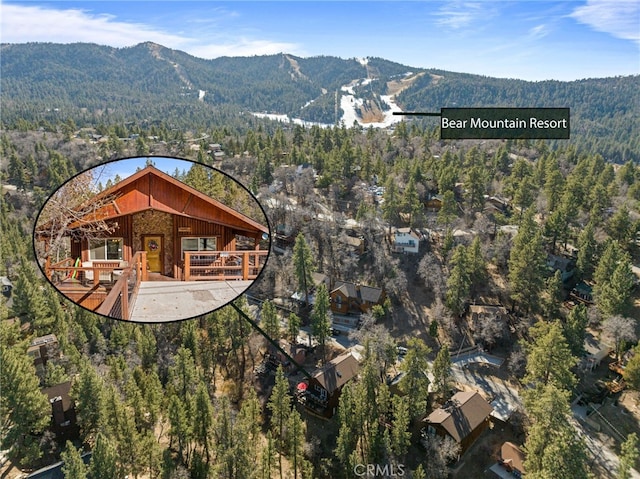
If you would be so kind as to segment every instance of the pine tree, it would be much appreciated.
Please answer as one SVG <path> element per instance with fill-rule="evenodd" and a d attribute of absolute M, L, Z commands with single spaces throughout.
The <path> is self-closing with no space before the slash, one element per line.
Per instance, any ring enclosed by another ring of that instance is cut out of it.
<path fill-rule="evenodd" d="M 528 475 L 535 477 L 551 477 L 559 479 L 585 479 L 589 477 L 587 467 L 586 446 L 570 422 L 571 414 L 569 403 L 570 393 L 566 390 L 561 388 L 557 383 L 550 382 L 545 384 L 539 384 L 533 389 L 527 390 L 525 397 L 525 407 L 531 424 L 527 431 L 527 437 L 524 448 L 526 453 L 526 457 L 524 465 Z"/>
<path fill-rule="evenodd" d="M 564 334 L 571 352 L 576 357 L 582 357 L 584 353 L 584 342 L 586 334 L 586 327 L 588 323 L 587 309 L 585 305 L 579 304 L 571 310 L 564 325 Z"/>
<path fill-rule="evenodd" d="M 192 428 L 195 441 L 203 448 L 207 465 L 210 461 L 210 437 L 213 427 L 213 410 L 207 387 L 202 381 L 197 388 L 195 396 L 195 405 Z"/>
<path fill-rule="evenodd" d="M 311 251 L 302 233 L 297 235 L 293 251 L 293 258 L 294 270 L 298 285 L 298 291 L 303 292 L 305 295 L 306 304 L 309 305 L 309 289 L 312 287 L 313 283 L 312 273 L 315 271 L 315 267 Z"/>
<path fill-rule="evenodd" d="M 288 444 L 289 459 L 293 470 L 294 479 L 297 479 L 302 476 L 301 473 L 302 468 L 305 461 L 304 456 L 304 447 L 306 432 L 306 426 L 297 410 L 295 408 L 290 412 L 287 424 Z"/>
<path fill-rule="evenodd" d="M 560 309 L 564 295 L 562 276 L 560 270 L 556 270 L 553 276 L 549 277 L 546 281 L 546 285 L 544 297 L 542 302 L 544 315 L 548 320 L 558 319 L 560 315 Z"/>
<path fill-rule="evenodd" d="M 280 321 L 275 307 L 271 301 L 267 300 L 262 304 L 261 313 L 261 320 L 262 328 L 267 335 L 274 341 L 278 341 L 281 337 L 280 330 Z"/>
<path fill-rule="evenodd" d="M 279 452 L 279 468 L 281 479 L 283 474 L 282 465 L 282 456 L 286 443 L 286 427 L 289 417 L 291 408 L 290 407 L 289 384 L 284 374 L 283 367 L 279 366 L 276 372 L 275 384 L 272 390 L 267 406 L 271 413 L 271 427 Z"/>
<path fill-rule="evenodd" d="M 640 343 L 634 348 L 634 354 L 628 361 L 624 371 L 624 378 L 629 387 L 637 391 L 640 391 Z"/>
<path fill-rule="evenodd" d="M 526 374 L 522 382 L 531 384 L 535 387 L 552 383 L 562 389 L 570 389 L 576 384 L 576 379 L 570 369 L 576 364 L 576 358 L 572 355 L 563 333 L 561 325 L 558 321 L 550 322 L 540 321 L 530 328 L 529 333 L 532 339 L 532 343 L 526 344 L 525 348 L 527 356 Z"/>
<path fill-rule="evenodd" d="M 105 418 L 105 405 L 104 384 L 102 379 L 97 373 L 89 361 L 85 359 L 80 368 L 80 373 L 72 385 L 71 396 L 74 400 L 79 423 L 83 439 L 87 444 L 92 444 L 95 436 L 104 426 Z"/>
<path fill-rule="evenodd" d="M 82 459 L 79 451 L 73 445 L 70 441 L 67 441 L 65 449 L 61 454 L 61 459 L 64 463 L 62 469 L 65 479 L 86 479 L 87 475 L 87 469 Z"/>
<path fill-rule="evenodd" d="M 631 469 L 635 468 L 635 464 L 640 454 L 638 437 L 636 433 L 630 433 L 621 447 L 620 462 L 617 472 L 617 479 L 631 479 Z"/>
<path fill-rule="evenodd" d="M 436 356 L 433 365 L 434 387 L 435 392 L 443 397 L 447 395 L 451 378 L 451 361 L 448 347 L 445 343 Z"/>
<path fill-rule="evenodd" d="M 466 307 L 466 303 L 469 297 L 471 280 L 468 264 L 467 255 L 467 249 L 462 245 L 458 245 L 454 251 L 453 256 L 450 262 L 451 272 L 446 284 L 447 288 L 445 296 L 445 304 L 451 310 L 454 315 L 459 316 L 463 313 Z"/>
<path fill-rule="evenodd" d="M 407 353 L 399 368 L 405 373 L 398 385 L 400 389 L 408 398 L 409 410 L 410 417 L 413 418 L 426 413 L 427 409 L 428 401 L 429 380 L 427 375 L 429 368 L 428 356 L 430 349 L 420 338 L 410 338 L 407 343 Z"/>
<path fill-rule="evenodd" d="M 330 301 L 329 295 L 325 284 L 319 284 L 321 285 L 317 288 L 315 302 L 311 314 L 311 327 L 313 335 L 322 347 L 323 355 L 323 363 L 326 358 L 325 344 L 326 340 L 330 335 L 331 330 Z"/>
<path fill-rule="evenodd" d="M 395 456 L 398 460 L 402 461 L 407 453 L 411 443 L 411 432 L 409 428 L 411 420 L 410 413 L 410 408 L 407 396 L 394 396 L 392 401 L 393 411 L 393 423 L 391 431 L 391 448 Z"/>
<path fill-rule="evenodd" d="M 0 362 L 2 369 L 0 376 L 0 389 L 2 393 L 2 401 L 0 401 L 0 412 L 7 425 L 0 443 L 0 447 L 4 450 L 9 450 L 9 455 L 17 464 L 28 465 L 33 464 L 42 455 L 38 443 L 40 435 L 50 423 L 51 408 L 46 396 L 40 392 L 39 382 L 31 356 L 26 354 L 26 345 L 19 343 L 11 347 L 0 342 Z"/>
<path fill-rule="evenodd" d="M 533 218 L 533 210 L 528 210 L 521 222 L 512 247 L 508 264 L 509 268 L 508 277 L 512 300 L 522 309 L 527 312 L 537 305 L 539 297 L 544 285 L 544 277 L 546 257 L 543 247 L 542 236 Z"/>
<path fill-rule="evenodd" d="M 117 459 L 115 447 L 107 437 L 99 432 L 96 437 L 91 459 L 88 470 L 88 479 L 118 479 Z"/>
<path fill-rule="evenodd" d="M 300 330 L 301 322 L 301 318 L 292 312 L 288 317 L 287 328 L 287 332 L 289 340 L 292 344 L 296 344 L 298 335 Z"/>
<path fill-rule="evenodd" d="M 592 224 L 591 220 L 581 232 L 578 239 L 578 253 L 576 261 L 576 265 L 578 276 L 582 279 L 591 278 L 595 269 L 596 260 L 595 259 L 598 244 L 595 239 L 593 222 Z"/>

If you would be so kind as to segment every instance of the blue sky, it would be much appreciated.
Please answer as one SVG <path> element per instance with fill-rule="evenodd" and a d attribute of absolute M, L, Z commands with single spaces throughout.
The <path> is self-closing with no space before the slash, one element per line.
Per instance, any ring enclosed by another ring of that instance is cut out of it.
<path fill-rule="evenodd" d="M 181 172 L 188 172 L 194 163 L 190 161 L 182 160 L 177 158 L 157 157 L 141 157 L 122 159 L 101 164 L 93 168 L 95 179 L 95 184 L 100 183 L 104 186 L 110 178 L 112 181 L 118 174 L 122 180 L 127 178 L 136 172 L 138 168 L 143 169 L 146 165 L 148 159 L 152 161 L 155 167 L 171 176 L 175 172 L 176 168 Z"/>
<path fill-rule="evenodd" d="M 8 44 L 41 41 L 62 43 L 87 42 L 120 47 L 151 41 L 204 58 L 259 55 L 285 52 L 300 56 L 332 55 L 344 58 L 377 56 L 415 67 L 434 68 L 508 78 L 573 80 L 584 78 L 636 74 L 640 73 L 640 0 L 502 1 L 454 1 L 433 1 L 392 2 L 374 1 L 338 2 L 279 1 L 275 2 L 153 1 L 19 2 L 11 1 L 0 3 L 0 40 Z"/>

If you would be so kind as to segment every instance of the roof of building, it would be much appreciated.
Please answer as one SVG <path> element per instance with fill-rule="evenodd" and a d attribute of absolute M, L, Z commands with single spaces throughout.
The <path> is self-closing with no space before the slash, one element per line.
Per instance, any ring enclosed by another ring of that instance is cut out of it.
<path fill-rule="evenodd" d="M 65 476 L 61 468 L 64 466 L 64 462 L 60 461 L 44 468 L 35 471 L 26 476 L 26 479 L 64 479 Z M 88 465 L 92 456 L 92 452 L 90 451 L 81 454 L 81 458 L 86 466 Z"/>
<path fill-rule="evenodd" d="M 315 286 L 318 286 L 323 283 L 327 285 L 329 284 L 329 278 L 326 274 L 317 272 L 314 272 L 311 274 L 313 282 Z"/>
<path fill-rule="evenodd" d="M 348 298 L 353 298 L 358 299 L 358 292 L 356 284 L 350 282 L 336 281 L 336 287 L 330 292 L 333 293 L 339 291 Z"/>
<path fill-rule="evenodd" d="M 399 228 L 395 230 L 394 234 L 400 234 L 407 235 L 407 234 L 419 239 L 418 235 L 417 234 L 412 228 L 408 227 L 404 228 Z"/>
<path fill-rule="evenodd" d="M 62 400 L 63 411 L 70 411 L 73 407 L 73 401 L 69 395 L 71 388 L 71 381 L 66 381 L 68 382 L 61 383 L 51 387 L 41 389 L 42 393 L 47 396 L 50 403 L 56 400 Z"/>
<path fill-rule="evenodd" d="M 0 284 L 3 286 L 11 287 L 13 286 L 11 281 L 10 280 L 7 276 L 0 276 Z"/>
<path fill-rule="evenodd" d="M 373 303 L 377 303 L 381 299 L 384 290 L 382 288 L 364 285 L 361 285 L 350 282 L 341 281 L 337 281 L 334 289 L 330 293 L 332 294 L 338 291 L 342 293 L 345 297 Z"/>
<path fill-rule="evenodd" d="M 383 295 L 383 289 L 375 287 L 367 286 L 360 286 L 360 295 L 363 301 L 370 303 L 378 303 Z"/>
<path fill-rule="evenodd" d="M 505 442 L 501 448 L 501 456 L 502 460 L 512 468 L 524 473 L 524 461 L 525 457 L 523 451 L 519 447 L 514 444 L 510 442 Z"/>
<path fill-rule="evenodd" d="M 477 392 L 471 391 L 457 392 L 451 399 L 441 407 L 432 412 L 424 421 L 442 426 L 445 430 L 458 444 L 480 425 L 491 413 L 493 409 L 491 405 L 480 396 Z"/>
<path fill-rule="evenodd" d="M 270 232 L 268 228 L 237 211 L 193 188 L 152 166 L 148 166 L 101 192 L 91 199 L 91 203 L 102 198 L 113 198 L 113 200 L 83 218 L 82 221 L 94 221 L 110 219 L 151 209 L 202 220 L 224 225 L 236 229 L 241 232 L 253 234 Z M 70 229 L 75 227 L 76 223 L 70 224 Z"/>
<path fill-rule="evenodd" d="M 347 382 L 356 376 L 359 370 L 360 366 L 356 358 L 351 352 L 347 352 L 333 359 L 313 374 L 313 378 L 325 389 L 331 394 L 341 387 Z"/>

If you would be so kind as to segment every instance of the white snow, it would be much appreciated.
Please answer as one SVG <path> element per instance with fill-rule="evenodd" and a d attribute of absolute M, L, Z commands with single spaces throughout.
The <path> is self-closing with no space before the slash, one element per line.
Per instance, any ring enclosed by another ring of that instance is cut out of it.
<path fill-rule="evenodd" d="M 356 58 L 356 62 L 357 61 L 363 66 L 367 66 L 368 64 L 368 58 L 366 57 L 362 57 L 360 58 Z"/>
<path fill-rule="evenodd" d="M 206 91 L 202 90 L 199 90 L 198 100 L 202 102 L 206 94 Z"/>
<path fill-rule="evenodd" d="M 364 99 L 356 97 L 355 87 L 367 85 L 378 78 L 368 78 L 351 81 L 348 85 L 343 85 L 340 89 L 342 93 L 340 100 L 340 108 L 344 111 L 340 121 L 347 127 L 351 127 L 355 122 L 363 127 L 386 128 L 403 120 L 403 117 L 399 115 L 393 115 L 393 112 L 401 112 L 402 110 L 396 105 L 394 97 L 390 95 L 381 95 L 379 99 L 390 108 L 383 112 L 384 117 L 382 121 L 378 122 L 363 122 L 359 116 L 356 109 L 364 104 Z M 286 115 L 282 114 L 256 113 L 250 113 L 258 118 L 267 118 L 273 120 L 301 125 L 306 127 L 316 125 L 325 128 L 333 126 L 331 125 L 307 121 L 297 118 L 292 119 Z M 305 105 L 306 106 L 312 102 L 313 100 Z M 366 62 L 366 58 L 361 60 Z"/>

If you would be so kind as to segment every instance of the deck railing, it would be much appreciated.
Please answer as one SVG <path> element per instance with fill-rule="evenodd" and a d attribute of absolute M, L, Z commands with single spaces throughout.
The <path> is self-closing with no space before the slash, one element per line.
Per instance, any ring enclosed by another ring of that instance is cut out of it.
<path fill-rule="evenodd" d="M 135 253 L 129 266 L 122 270 L 121 274 L 102 304 L 96 310 L 97 313 L 116 318 L 126 320 L 130 319 L 131 313 L 139 287 L 141 281 L 147 281 L 147 260 L 145 251 L 140 251 Z"/>
<path fill-rule="evenodd" d="M 92 262 L 91 266 L 83 266 L 79 261 L 72 258 L 67 258 L 52 265 L 45 265 L 45 273 L 48 279 L 55 285 L 66 283 L 79 283 L 86 285 L 92 283 L 95 287 L 102 281 L 113 282 L 118 271 L 122 270 L 121 261 L 117 260 L 110 261 L 104 260 Z"/>
<path fill-rule="evenodd" d="M 184 281 L 201 280 L 252 280 L 256 278 L 265 264 L 268 255 L 268 251 L 255 250 L 243 250 L 239 251 L 202 251 L 184 252 Z"/>

